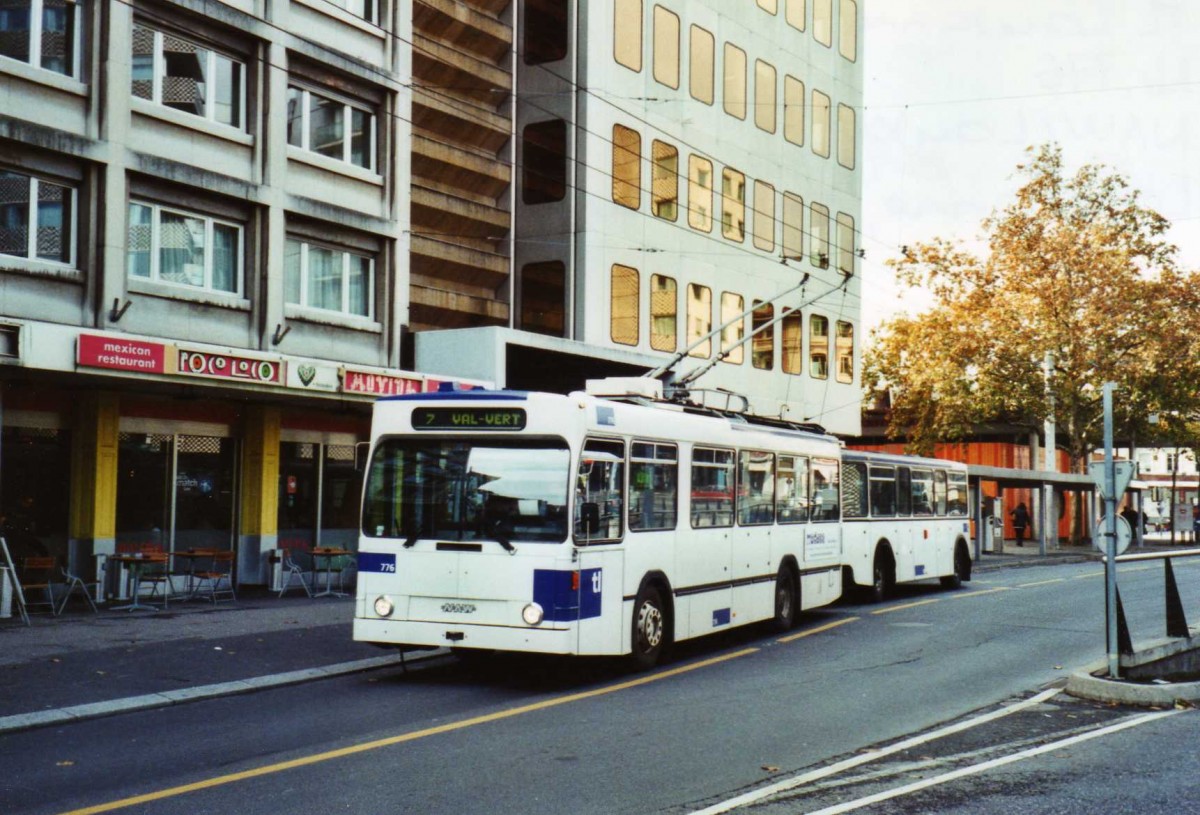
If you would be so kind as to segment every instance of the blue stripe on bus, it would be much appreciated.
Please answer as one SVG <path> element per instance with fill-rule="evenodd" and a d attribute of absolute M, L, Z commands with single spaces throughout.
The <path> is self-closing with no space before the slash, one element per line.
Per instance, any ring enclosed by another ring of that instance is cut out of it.
<path fill-rule="evenodd" d="M 727 608 L 713 611 L 712 624 L 714 628 L 725 625 L 729 625 L 731 621 L 731 609 Z"/>
<path fill-rule="evenodd" d="M 545 621 L 565 622 L 600 617 L 601 610 L 602 569 L 596 568 L 579 571 L 579 591 L 571 589 L 574 572 L 568 571 L 538 569 L 534 571 L 533 600 L 543 608 Z"/>
<path fill-rule="evenodd" d="M 359 552 L 357 556 L 357 568 L 359 572 L 374 572 L 396 574 L 396 558 L 394 553 Z"/>
<path fill-rule="evenodd" d="M 920 576 L 924 575 L 925 571 L 925 565 L 915 565 L 915 575 Z"/>

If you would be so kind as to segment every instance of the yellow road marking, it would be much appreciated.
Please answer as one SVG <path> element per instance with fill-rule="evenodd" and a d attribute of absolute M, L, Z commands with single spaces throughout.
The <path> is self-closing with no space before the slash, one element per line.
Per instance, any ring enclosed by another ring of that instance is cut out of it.
<path fill-rule="evenodd" d="M 1065 582 L 1067 578 L 1060 578 L 1056 579 L 1053 579 L 1036 582 L 1021 584 L 1016 585 L 1014 588 L 1023 588 L 1039 586 Z"/>
<path fill-rule="evenodd" d="M 932 598 L 930 599 L 922 600 L 872 611 L 871 614 L 875 615 L 879 615 L 929 604 L 939 602 L 940 598 Z"/>
<path fill-rule="evenodd" d="M 669 678 L 758 652 L 759 648 L 747 648 L 732 653 L 597 689 L 576 693 L 430 728 L 367 742 L 251 769 L 70 811 L 62 815 L 89 815 L 106 812 L 182 795 L 187 793 L 216 787 L 382 748 L 514 717 L 625 690 Z"/>
<path fill-rule="evenodd" d="M 821 626 L 777 639 L 778 643 L 786 643 L 810 636 L 859 620 L 859 617 L 852 617 L 834 621 Z"/>
<path fill-rule="evenodd" d="M 1011 590 L 1010 587 L 1004 587 L 1003 586 L 994 588 L 971 592 L 951 594 L 947 596 L 958 599 L 972 597 Z"/>

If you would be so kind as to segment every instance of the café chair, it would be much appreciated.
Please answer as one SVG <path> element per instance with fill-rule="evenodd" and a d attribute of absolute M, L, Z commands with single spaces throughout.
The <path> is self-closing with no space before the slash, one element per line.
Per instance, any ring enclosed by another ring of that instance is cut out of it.
<path fill-rule="evenodd" d="M 54 600 L 55 573 L 57 565 L 55 557 L 38 556 L 23 558 L 20 579 L 24 595 L 26 609 L 35 606 L 47 606 L 52 614 L 57 616 L 58 610 Z M 44 599 L 34 599 L 39 596 Z"/>
<path fill-rule="evenodd" d="M 195 572 L 192 576 L 195 581 L 191 596 L 209 600 L 215 604 L 219 595 L 228 595 L 232 601 L 237 602 L 235 589 L 232 577 L 232 569 L 235 553 L 231 551 L 221 551 L 213 554 L 211 563 L 208 569 Z"/>
<path fill-rule="evenodd" d="M 278 597 L 282 597 L 291 586 L 293 580 L 298 580 L 301 586 L 309 597 L 313 597 L 310 581 L 309 571 L 304 569 L 299 561 L 300 551 L 293 554 L 293 550 L 283 548 L 283 562 L 282 566 L 283 572 L 280 591 Z"/>
<path fill-rule="evenodd" d="M 169 556 L 161 551 L 155 551 L 143 550 L 144 561 L 137 564 L 136 568 L 140 569 L 140 585 L 151 584 L 150 599 L 158 596 L 161 587 L 163 606 L 165 610 L 169 605 L 169 595 L 173 592 L 172 585 L 172 575 L 169 570 Z M 138 601 L 135 596 L 134 601 Z"/>
<path fill-rule="evenodd" d="M 98 613 L 98 609 L 91 593 L 99 586 L 99 581 L 86 581 L 77 575 L 70 572 L 67 568 L 63 567 L 61 571 L 67 587 L 56 613 L 61 614 L 72 596 L 78 591 L 88 603 L 94 613 Z"/>

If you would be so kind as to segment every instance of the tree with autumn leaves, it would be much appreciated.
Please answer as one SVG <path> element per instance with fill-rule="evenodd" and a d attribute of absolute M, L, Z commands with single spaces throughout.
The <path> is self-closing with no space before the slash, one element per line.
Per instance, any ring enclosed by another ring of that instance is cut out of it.
<path fill-rule="evenodd" d="M 895 318 L 876 330 L 866 362 L 868 388 L 886 386 L 891 394 L 890 436 L 906 439 L 912 452 L 929 453 L 935 443 L 966 440 L 982 425 L 1000 423 L 1037 432 L 1053 413 L 1057 439 L 1068 450 L 1074 471 L 1082 471 L 1089 456 L 1103 441 L 1102 384 L 1116 382 L 1114 417 L 1118 438 L 1200 447 L 1200 277 L 1176 266 L 1176 248 L 1165 239 L 1169 221 L 1145 206 L 1124 177 L 1090 164 L 1067 176 L 1060 147 L 1047 145 L 1028 150 L 1028 160 L 1017 168 L 1022 181 L 1013 202 L 982 222 L 988 252 L 981 257 L 941 238 L 903 248 L 902 256 L 889 262 L 901 282 L 930 290 L 935 304 L 925 313 Z M 1052 375 L 1046 379 L 1044 360 L 1053 356 Z M 1149 423 L 1151 413 L 1160 417 L 1158 426 Z"/>

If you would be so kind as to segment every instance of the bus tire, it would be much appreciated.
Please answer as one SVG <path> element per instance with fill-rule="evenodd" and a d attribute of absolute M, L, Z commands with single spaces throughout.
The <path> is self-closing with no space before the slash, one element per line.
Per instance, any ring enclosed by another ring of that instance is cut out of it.
<path fill-rule="evenodd" d="M 877 549 L 873 565 L 872 578 L 872 584 L 869 588 L 870 600 L 874 603 L 883 603 L 891 594 L 895 585 L 895 565 L 890 549 L 884 546 Z"/>
<path fill-rule="evenodd" d="M 634 667 L 640 670 L 647 670 L 657 665 L 662 656 L 667 638 L 667 629 L 665 611 L 659 590 L 651 585 L 646 585 L 639 592 L 635 601 L 632 620 L 632 635 L 631 639 L 632 651 L 630 657 Z"/>
<path fill-rule="evenodd" d="M 795 577 L 790 569 L 785 565 L 780 568 L 775 584 L 775 610 L 771 625 L 772 630 L 778 633 L 783 633 L 792 629 L 796 621 L 799 611 L 799 599 Z"/>
<path fill-rule="evenodd" d="M 959 544 L 955 546 L 954 563 L 954 571 L 952 575 L 940 577 L 941 584 L 944 588 L 953 590 L 961 588 L 963 582 L 970 579 L 970 571 L 969 558 L 963 545 Z"/>

